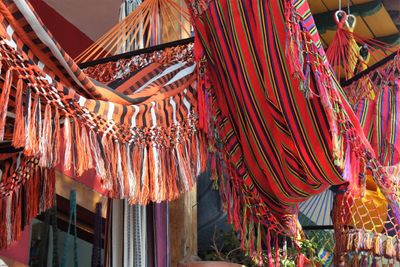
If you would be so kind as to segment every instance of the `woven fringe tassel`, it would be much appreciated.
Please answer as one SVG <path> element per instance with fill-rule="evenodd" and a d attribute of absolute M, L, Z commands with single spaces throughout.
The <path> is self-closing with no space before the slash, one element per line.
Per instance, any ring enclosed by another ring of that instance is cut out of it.
<path fill-rule="evenodd" d="M 373 261 L 372 262 L 371 267 L 380 267 L 379 259 L 377 257 L 373 257 Z"/>
<path fill-rule="evenodd" d="M 93 153 L 96 171 L 96 173 L 100 178 L 102 182 L 102 185 L 105 185 L 105 181 L 107 174 L 105 167 L 104 159 L 102 154 L 102 150 L 99 143 L 97 138 L 98 138 L 96 133 L 91 129 L 89 133 L 89 141 L 92 153 Z"/>
<path fill-rule="evenodd" d="M 124 193 L 123 191 L 124 196 L 130 196 L 130 183 L 131 183 L 130 179 L 132 179 L 132 178 L 129 173 L 128 166 L 128 161 L 127 144 L 123 144 L 121 145 L 120 146 L 120 152 L 121 164 L 123 173 L 123 177 Z"/>
<path fill-rule="evenodd" d="M 27 143 L 25 149 L 25 154 L 29 156 L 33 156 L 37 155 L 39 151 L 38 136 L 38 131 L 40 128 L 40 119 L 38 115 L 39 113 L 40 115 L 39 102 L 39 96 L 37 93 L 34 97 L 33 103 L 30 111 L 28 115 L 30 115 L 29 122 L 28 126 L 27 124 L 28 138 Z"/>
<path fill-rule="evenodd" d="M 374 244 L 373 235 L 370 233 L 366 233 L 364 236 L 364 242 L 365 250 L 368 251 L 372 250 L 374 246 Z"/>
<path fill-rule="evenodd" d="M 65 116 L 64 123 L 63 137 L 65 145 L 64 158 L 64 163 L 63 161 L 64 166 L 64 170 L 70 170 L 72 166 L 72 159 L 73 161 L 72 152 L 72 137 L 71 124 L 70 119 L 68 114 Z"/>
<path fill-rule="evenodd" d="M 376 234 L 375 236 L 374 243 L 374 247 L 373 249 L 374 255 L 378 256 L 382 256 L 383 254 L 382 249 L 383 251 L 383 246 L 382 241 L 381 234 Z"/>
<path fill-rule="evenodd" d="M 51 105 L 48 103 L 45 108 L 44 116 L 43 121 L 42 132 L 40 138 L 40 143 L 39 148 L 41 157 L 40 158 L 39 165 L 42 167 L 51 167 L 52 159 L 52 142 L 53 132 L 52 134 L 51 115 L 52 111 L 51 110 Z"/>
<path fill-rule="evenodd" d="M 139 204 L 143 205 L 147 204 L 149 196 L 149 191 L 150 187 L 149 182 L 149 174 L 148 151 L 148 147 L 144 145 L 143 150 L 143 157 L 141 175 L 141 189 L 139 201 Z"/>
<path fill-rule="evenodd" d="M 77 165 L 75 169 L 75 172 L 77 176 L 81 176 L 84 172 L 92 168 L 93 168 L 92 156 L 91 153 L 90 144 L 87 131 L 85 125 L 79 125 L 78 121 L 74 118 L 75 132 L 75 137 L 76 141 L 75 145 L 76 149 L 76 157 Z"/>
<path fill-rule="evenodd" d="M 257 263 L 259 266 L 263 266 L 264 264 L 262 249 L 262 238 L 261 225 L 259 221 L 257 228 L 256 248 L 255 254 L 257 259 Z M 279 255 L 275 256 L 279 259 Z"/>
<path fill-rule="evenodd" d="M 133 159 L 131 156 L 134 150 L 134 148 L 131 149 L 131 145 L 130 144 L 126 144 L 126 148 L 127 170 L 128 174 L 127 174 L 129 181 L 129 199 L 133 198 L 138 196 L 139 194 L 140 183 L 139 178 L 134 171 L 133 163 Z"/>
<path fill-rule="evenodd" d="M 278 236 L 276 233 L 275 238 L 275 263 L 276 267 L 280 267 L 280 259 L 279 242 Z M 262 261 L 262 250 L 259 251 L 261 251 L 260 254 L 260 255 Z M 260 245 L 260 249 L 262 249 L 261 244 Z"/>
<path fill-rule="evenodd" d="M 159 156 L 159 160 L 158 164 L 159 168 L 159 172 L 160 196 L 160 201 L 165 200 L 170 200 L 168 197 L 167 177 L 167 175 L 169 175 L 166 171 L 165 162 L 166 164 L 166 151 L 164 146 L 160 146 L 158 149 Z"/>
<path fill-rule="evenodd" d="M 149 148 L 148 153 L 148 167 L 149 177 L 153 178 L 149 180 L 149 197 L 151 201 L 156 201 L 158 192 L 159 190 L 159 183 L 158 179 L 159 179 L 158 173 L 158 169 L 156 165 L 157 163 L 157 153 L 155 150 L 154 146 L 150 143 L 148 147 Z"/>
<path fill-rule="evenodd" d="M 84 156 L 86 160 L 85 170 L 88 170 L 93 168 L 94 167 L 91 149 L 87 129 L 85 125 L 82 125 L 81 130 L 81 134 L 82 142 L 81 142 L 83 146 Z"/>
<path fill-rule="evenodd" d="M 111 162 L 116 162 L 111 160 L 113 160 L 113 146 L 112 139 L 111 137 L 107 137 L 107 135 L 103 135 L 101 142 L 103 150 L 102 150 L 104 154 L 104 158 L 105 176 L 103 182 L 103 187 L 109 189 L 111 196 L 109 197 L 113 197 L 115 192 L 115 186 L 113 182 L 113 177 L 116 177 L 116 172 L 114 176 L 113 174 L 113 170 L 112 169 Z"/>
<path fill-rule="evenodd" d="M 241 249 L 244 250 L 245 250 L 245 241 L 248 234 L 247 229 L 247 207 L 245 206 L 243 211 L 241 231 Z"/>
<path fill-rule="evenodd" d="M 85 170 L 86 161 L 83 144 L 82 141 L 81 130 L 79 126 L 79 124 L 76 117 L 73 117 L 72 120 L 73 124 L 71 124 L 75 127 L 71 127 L 71 130 L 73 130 L 73 137 L 72 150 L 75 151 L 75 155 L 74 159 L 75 159 L 74 165 L 75 175 L 77 176 L 81 176 Z"/>
<path fill-rule="evenodd" d="M 174 152 L 167 152 L 169 153 L 166 155 L 167 159 L 166 157 L 167 166 L 170 167 L 169 171 L 165 172 L 168 174 L 168 182 L 169 188 L 168 186 L 169 194 L 169 198 L 170 200 L 175 199 L 178 197 L 178 193 L 179 191 L 177 182 L 178 172 L 177 167 L 178 169 L 178 165 L 176 165 L 175 157 L 173 153 Z"/>
<path fill-rule="evenodd" d="M 3 212 L 0 213 L 0 222 L 1 220 L 0 227 L 0 250 L 1 250 L 7 247 L 7 241 L 6 243 L 7 237 L 7 231 L 5 221 L 6 223 L 6 203 L 8 196 L 1 199 L 0 200 L 0 208 Z"/>
<path fill-rule="evenodd" d="M 59 164 L 60 163 L 61 153 L 61 137 L 60 120 L 60 116 L 59 112 L 57 108 L 55 108 L 55 110 L 54 125 L 53 123 L 54 128 L 53 133 L 54 131 L 53 137 L 54 135 L 53 141 L 53 145 L 52 143 L 53 149 L 53 160 L 52 165 L 53 167 Z"/>
<path fill-rule="evenodd" d="M 23 80 L 24 79 L 20 78 L 17 83 L 15 109 L 16 107 L 15 114 L 15 120 L 13 133 L 12 146 L 16 148 L 24 147 L 25 143 L 25 122 L 24 115 L 23 94 Z"/>
<path fill-rule="evenodd" d="M 2 90 L 0 97 L 0 141 L 4 141 L 6 119 L 8 106 L 9 98 L 10 93 L 13 79 L 13 73 L 11 69 L 8 69 L 6 73 Z"/>
<path fill-rule="evenodd" d="M 354 267 L 359 267 L 359 262 L 358 255 L 357 253 L 353 253 L 351 266 Z"/>
<path fill-rule="evenodd" d="M 116 155 L 117 171 L 116 169 L 117 175 L 116 177 L 119 184 L 119 188 L 120 198 L 123 198 L 124 196 L 125 188 L 125 184 L 124 173 L 122 165 L 121 148 L 120 144 L 119 142 L 115 142 L 115 147 L 114 147 Z"/>
<path fill-rule="evenodd" d="M 180 168 L 179 169 L 179 177 L 180 175 L 182 185 L 185 192 L 189 191 L 191 187 L 191 180 L 190 169 L 184 146 L 185 145 L 179 144 L 175 146 L 175 148 L 177 163 Z"/>
<path fill-rule="evenodd" d="M 12 208 L 13 215 L 12 219 L 13 225 L 13 240 L 19 240 L 21 236 L 21 226 L 22 220 L 21 222 L 22 216 L 21 212 L 22 204 L 22 197 L 21 190 L 17 190 L 17 191 L 13 193 Z"/>
<path fill-rule="evenodd" d="M 272 242 L 271 238 L 271 234 L 269 228 L 267 231 L 267 249 L 268 265 L 269 267 L 273 267 L 273 259 L 272 255 L 271 240 Z"/>
<path fill-rule="evenodd" d="M 138 163 L 132 165 L 133 176 L 135 177 L 136 189 L 134 195 L 129 199 L 129 203 L 132 204 L 139 204 L 140 202 L 141 196 L 142 180 L 142 171 L 144 159 L 143 154 L 144 149 L 143 146 L 139 145 L 133 145 L 131 157 L 129 157 L 133 160 L 138 159 L 142 159 L 142 161 L 136 162 Z"/>
<path fill-rule="evenodd" d="M 396 253 L 394 245 L 391 237 L 386 237 L 385 243 L 384 246 L 385 249 L 384 254 L 386 258 L 392 258 L 396 256 Z"/>
<path fill-rule="evenodd" d="M 396 260 L 400 262 L 400 241 L 398 238 L 396 241 Z"/>
<path fill-rule="evenodd" d="M 368 255 L 363 254 L 361 260 L 360 266 L 363 267 L 368 267 Z"/>

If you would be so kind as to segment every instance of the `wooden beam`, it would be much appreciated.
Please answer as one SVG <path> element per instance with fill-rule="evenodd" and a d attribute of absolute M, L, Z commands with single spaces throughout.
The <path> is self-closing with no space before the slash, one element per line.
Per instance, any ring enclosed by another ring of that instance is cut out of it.
<path fill-rule="evenodd" d="M 178 263 L 189 261 L 193 258 L 197 258 L 197 186 L 195 186 L 191 191 L 184 194 L 178 199 L 171 202 L 169 206 L 170 229 L 170 240 L 171 262 L 171 266 L 178 266 Z"/>

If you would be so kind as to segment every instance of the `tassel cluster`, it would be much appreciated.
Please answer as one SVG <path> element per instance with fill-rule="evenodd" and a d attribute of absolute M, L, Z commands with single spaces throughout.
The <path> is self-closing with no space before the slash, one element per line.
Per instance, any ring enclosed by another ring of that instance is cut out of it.
<path fill-rule="evenodd" d="M 25 226 L 29 225 L 32 219 L 42 212 L 52 207 L 55 194 L 55 176 L 54 171 L 38 166 L 38 159 L 22 155 L 22 153 L 18 153 L 17 155 L 1 162 L 2 167 L 7 164 L 8 166 L 2 174 L 0 185 L 1 190 L 0 201 L 1 214 L 0 235 L 0 250 L 4 249 L 20 238 L 22 232 Z"/>

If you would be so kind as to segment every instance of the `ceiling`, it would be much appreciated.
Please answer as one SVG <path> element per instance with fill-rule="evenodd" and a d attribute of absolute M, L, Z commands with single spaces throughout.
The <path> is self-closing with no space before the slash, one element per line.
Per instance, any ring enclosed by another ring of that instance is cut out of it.
<path fill-rule="evenodd" d="M 105 32 L 113 26 L 118 23 L 119 12 L 119 8 L 123 0 L 42 0 L 54 9 L 67 20 L 88 36 L 91 40 L 96 40 L 102 36 Z"/>
<path fill-rule="evenodd" d="M 344 9 L 347 13 L 347 5 L 349 4 L 350 13 L 355 15 L 357 18 L 355 32 L 367 39 L 377 38 L 386 43 L 397 44 L 400 42 L 399 29 L 399 24 L 395 24 L 399 22 L 400 0 L 387 0 L 383 1 L 377 0 L 342 0 L 341 2 L 343 11 Z M 339 7 L 340 0 L 308 0 L 324 45 L 326 47 L 331 41 L 335 33 L 336 26 L 333 18 L 333 14 Z"/>
<path fill-rule="evenodd" d="M 39 1 L 46 4 L 67 21 L 74 26 L 79 31 L 86 35 L 88 40 L 94 41 L 97 40 L 113 26 L 118 23 L 119 11 L 120 5 L 124 0 L 32 0 L 32 2 Z M 357 22 L 355 32 L 367 39 L 373 38 L 377 38 L 384 42 L 393 44 L 400 45 L 400 37 L 399 33 L 400 23 L 400 0 L 341 0 L 343 10 L 347 10 L 347 3 L 349 3 L 351 13 L 357 16 Z M 324 46 L 327 47 L 333 38 L 335 31 L 335 24 L 333 18 L 333 13 L 338 9 L 340 0 L 308 0 L 310 7 L 315 19 Z M 66 25 L 51 25 L 51 29 L 56 36 L 61 35 L 67 40 L 66 45 L 57 38 L 63 46 L 68 46 L 72 39 L 76 40 L 74 46 L 81 46 L 70 53 L 76 55 L 88 46 L 87 41 L 85 44 L 80 38 L 68 36 L 68 33 L 58 30 Z M 49 14 L 46 16 L 50 17 L 53 15 Z"/>

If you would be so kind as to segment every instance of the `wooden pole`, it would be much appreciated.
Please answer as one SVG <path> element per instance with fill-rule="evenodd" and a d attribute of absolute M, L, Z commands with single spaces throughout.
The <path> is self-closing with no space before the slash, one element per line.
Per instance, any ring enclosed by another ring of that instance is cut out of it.
<path fill-rule="evenodd" d="M 171 262 L 171 267 L 176 267 L 181 262 L 187 262 L 194 258 L 197 258 L 197 205 L 197 186 L 195 186 L 191 191 L 186 193 L 176 200 L 170 203 L 169 207 L 170 229 L 170 240 Z"/>

